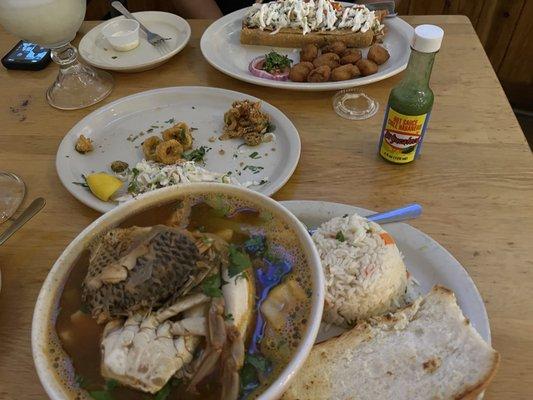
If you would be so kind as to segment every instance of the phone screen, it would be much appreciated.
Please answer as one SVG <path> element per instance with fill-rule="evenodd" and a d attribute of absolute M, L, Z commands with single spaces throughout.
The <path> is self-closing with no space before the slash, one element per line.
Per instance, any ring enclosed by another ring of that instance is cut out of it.
<path fill-rule="evenodd" d="M 38 45 L 28 42 L 23 41 L 7 55 L 6 59 L 8 62 L 29 63 L 37 63 L 47 56 L 49 50 Z"/>

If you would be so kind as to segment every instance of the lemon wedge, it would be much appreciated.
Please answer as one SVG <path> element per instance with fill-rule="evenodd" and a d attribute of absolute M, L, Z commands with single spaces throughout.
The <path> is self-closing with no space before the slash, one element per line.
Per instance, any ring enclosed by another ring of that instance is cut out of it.
<path fill-rule="evenodd" d="M 107 202 L 112 195 L 119 189 L 122 187 L 123 183 L 120 179 L 105 173 L 94 173 L 86 177 L 86 181 L 88 185 L 90 190 L 96 197 L 105 202 Z"/>

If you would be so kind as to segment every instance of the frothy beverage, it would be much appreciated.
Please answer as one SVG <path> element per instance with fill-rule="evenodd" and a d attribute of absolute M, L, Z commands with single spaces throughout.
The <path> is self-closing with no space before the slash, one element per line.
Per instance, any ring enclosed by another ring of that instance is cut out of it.
<path fill-rule="evenodd" d="M 57 47 L 73 40 L 85 16 L 86 4 L 85 0 L 0 0 L 0 22 L 6 30 L 23 39 L 50 48 Z"/>

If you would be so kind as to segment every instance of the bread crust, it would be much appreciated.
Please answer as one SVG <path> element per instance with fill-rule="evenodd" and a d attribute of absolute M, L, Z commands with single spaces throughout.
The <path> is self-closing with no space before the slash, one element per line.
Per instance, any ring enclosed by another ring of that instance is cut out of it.
<path fill-rule="evenodd" d="M 295 379 L 298 383 L 293 384 L 283 396 L 281 400 L 324 400 L 332 398 L 331 392 L 333 376 L 329 375 L 333 369 L 330 367 L 336 358 L 343 357 L 345 349 L 356 348 L 364 342 L 374 340 L 374 330 L 394 326 L 399 320 L 396 313 L 373 318 L 369 321 L 361 321 L 351 330 L 344 333 L 338 337 L 332 338 L 314 346 L 309 357 L 312 368 L 308 363 L 302 370 Z M 500 360 L 500 354 L 493 349 L 486 373 L 470 386 L 457 387 L 454 393 L 448 393 L 444 400 L 477 400 L 478 396 L 486 389 L 496 374 Z M 454 292 L 445 287 L 438 285 L 433 287 L 430 294 L 439 296 L 442 300 L 456 303 Z M 425 298 L 422 301 L 402 308 L 399 312 L 413 313 L 414 320 L 419 308 L 424 306 Z M 352 387 L 354 395 L 353 399 L 357 399 L 357 389 Z M 468 318 L 463 320 L 468 324 Z"/>
<path fill-rule="evenodd" d="M 454 397 L 454 400 L 476 400 L 481 393 L 487 388 L 494 377 L 498 369 L 500 361 L 500 354 L 496 351 L 493 356 L 492 364 L 492 368 L 488 372 L 482 380 L 475 385 L 469 388 L 467 388 L 461 393 Z"/>
<path fill-rule="evenodd" d="M 347 47 L 367 47 L 371 45 L 374 39 L 373 31 L 369 30 L 364 33 L 360 32 L 356 32 L 346 29 L 332 31 L 312 32 L 303 35 L 301 30 L 285 28 L 274 34 L 270 31 L 253 28 L 243 27 L 241 31 L 240 40 L 242 44 L 297 48 L 301 48 L 308 44 L 313 44 L 322 47 L 337 41 L 341 41 L 345 43 Z"/>

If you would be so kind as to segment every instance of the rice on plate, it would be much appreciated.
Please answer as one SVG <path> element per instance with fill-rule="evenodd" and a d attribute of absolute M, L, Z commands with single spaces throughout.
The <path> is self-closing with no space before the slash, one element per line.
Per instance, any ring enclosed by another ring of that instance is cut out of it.
<path fill-rule="evenodd" d="M 355 214 L 353 215 L 333 218 L 317 228 L 312 237 L 321 258 L 326 284 L 326 292 L 323 319 L 326 323 L 342 326 L 350 326 L 356 321 L 391 311 L 402 304 L 407 285 L 407 271 L 402 259 L 400 252 L 391 236 L 377 224 Z"/>

